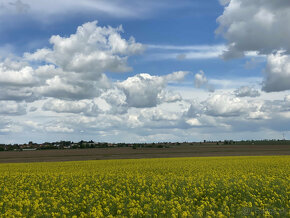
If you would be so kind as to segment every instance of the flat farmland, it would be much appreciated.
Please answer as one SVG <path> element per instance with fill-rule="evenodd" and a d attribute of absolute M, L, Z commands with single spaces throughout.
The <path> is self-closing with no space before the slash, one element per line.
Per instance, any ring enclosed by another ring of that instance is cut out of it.
<path fill-rule="evenodd" d="M 133 149 L 130 147 L 95 148 L 87 149 L 75 149 L 53 150 L 18 151 L 10 151 L 0 152 L 0 163 L 42 162 L 67 161 L 95 160 L 116 159 L 132 159 L 155 158 L 178 157 L 194 157 L 227 156 L 256 156 L 279 155 L 290 155 L 290 144 L 280 145 L 226 145 L 204 144 L 196 144 L 192 145 L 187 145 L 165 148 L 141 148 Z"/>
<path fill-rule="evenodd" d="M 6 163 L 0 164 L 0 217 L 171 217 L 175 218 L 200 217 L 290 217 L 289 204 L 289 164 L 290 156 L 282 155 L 280 156 L 247 156 L 163 158 L 113 160 L 72 161 L 66 162 L 12 163 Z"/>

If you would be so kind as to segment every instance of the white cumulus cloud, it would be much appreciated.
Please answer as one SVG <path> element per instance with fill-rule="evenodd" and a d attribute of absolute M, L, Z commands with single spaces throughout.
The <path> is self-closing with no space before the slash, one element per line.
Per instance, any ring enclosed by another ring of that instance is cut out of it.
<path fill-rule="evenodd" d="M 125 81 L 120 82 L 116 84 L 126 95 L 126 101 L 129 107 L 135 107 L 139 108 L 146 107 L 153 107 L 165 100 L 166 101 L 175 101 L 181 99 L 177 94 L 173 97 L 172 93 L 166 91 L 165 88 L 168 82 L 179 81 L 184 78 L 187 72 L 178 71 L 180 72 L 175 72 L 164 76 L 152 76 L 149 74 L 144 73 L 135 75 L 135 76 L 127 78 Z"/>
<path fill-rule="evenodd" d="M 240 116 L 248 111 L 250 107 L 250 104 L 246 101 L 236 97 L 232 97 L 228 95 L 224 94 L 217 94 L 210 96 L 207 100 L 203 102 L 204 107 L 203 109 L 205 114 L 212 116 L 221 116 L 225 117 L 236 116 Z"/>
<path fill-rule="evenodd" d="M 250 52 L 267 55 L 267 65 L 262 89 L 267 92 L 282 91 L 290 89 L 289 83 L 290 79 L 289 75 L 290 33 L 290 27 L 288 23 L 290 19 L 290 2 L 281 0 L 274 1 L 270 0 L 250 1 L 252 0 L 233 0 L 229 1 L 221 1 L 224 3 L 225 7 L 223 14 L 217 19 L 219 26 L 215 33 L 222 35 L 229 43 L 222 56 L 226 59 L 241 57 Z"/>
<path fill-rule="evenodd" d="M 101 92 L 111 87 L 110 83 L 106 76 L 105 72 L 126 72 L 132 70 L 127 64 L 127 60 L 129 56 L 141 53 L 144 48 L 140 43 L 135 42 L 135 39 L 132 37 L 127 40 L 121 37 L 123 30 L 122 25 L 116 28 L 110 27 L 102 27 L 97 25 L 97 21 L 93 21 L 84 24 L 78 27 L 76 33 L 67 37 L 63 37 L 58 35 L 54 35 L 50 38 L 51 48 L 42 48 L 33 53 L 25 53 L 24 58 L 28 61 L 36 61 L 36 63 L 46 63 L 43 65 L 39 65 L 35 70 L 35 74 L 41 81 L 41 85 L 33 90 L 40 95 L 46 97 L 51 97 L 70 100 L 93 98 L 99 96 Z"/>
<path fill-rule="evenodd" d="M 289 1 L 279 0 L 275 1 L 269 0 L 254 1 L 248 0 L 231 0 L 225 7 L 223 14 L 217 19 L 219 26 L 216 33 L 221 34 L 228 40 L 228 50 L 224 52 L 224 57 L 231 58 L 244 55 L 245 52 L 250 51 L 257 51 L 263 54 L 268 54 L 280 49 L 285 49 L 289 54 L 290 50 L 290 26 L 286 24 L 290 21 L 290 5 Z"/>
<path fill-rule="evenodd" d="M 267 92 L 279 91 L 290 90 L 290 55 L 285 55 L 280 53 L 282 52 L 277 52 L 276 54 L 272 54 L 268 56 L 267 60 L 267 64 L 265 72 L 265 76 L 262 89 Z"/>
<path fill-rule="evenodd" d="M 46 61 L 48 63 L 52 63 L 66 71 L 71 72 L 81 73 L 83 77 L 88 77 L 94 79 L 98 79 L 102 73 L 106 71 L 117 72 L 125 72 L 131 70 L 131 68 L 127 66 L 127 55 L 132 55 L 137 54 L 143 51 L 143 47 L 140 43 L 136 43 L 134 38 L 132 36 L 128 41 L 122 38 L 120 34 L 123 30 L 121 26 L 117 28 L 107 27 L 101 27 L 97 25 L 97 21 L 93 21 L 84 24 L 78 27 L 76 33 L 71 35 L 68 37 L 62 37 L 58 35 L 55 35 L 50 38 L 50 42 L 54 48 L 48 49 L 46 48 L 37 50 L 34 54 L 26 53 L 25 56 L 28 60 Z"/>

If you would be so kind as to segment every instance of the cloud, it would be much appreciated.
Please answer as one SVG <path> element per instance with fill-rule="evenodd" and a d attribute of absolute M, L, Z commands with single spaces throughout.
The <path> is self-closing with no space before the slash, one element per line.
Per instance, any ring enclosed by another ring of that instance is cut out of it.
<path fill-rule="evenodd" d="M 168 103 L 180 101 L 182 100 L 182 96 L 178 93 L 177 93 L 170 91 L 164 89 L 164 90 L 161 91 L 158 96 L 159 98 L 159 103 L 163 103 L 166 102 Z"/>
<path fill-rule="evenodd" d="M 227 60 L 235 58 L 240 58 L 244 57 L 244 53 L 243 51 L 239 51 L 235 46 L 235 43 L 231 43 L 224 51 L 223 49 L 223 53 L 219 55 L 224 59 Z"/>
<path fill-rule="evenodd" d="M 152 76 L 148 74 L 142 73 L 144 74 L 139 74 L 132 77 L 130 77 L 126 80 L 117 84 L 119 88 L 121 88 L 125 94 L 126 96 L 126 101 L 129 107 L 153 107 L 157 105 L 158 103 L 158 94 L 162 91 L 165 86 L 164 79 L 160 77 L 156 76 Z"/>
<path fill-rule="evenodd" d="M 147 124 L 143 124 L 149 126 L 151 121 L 157 122 L 162 121 L 175 121 L 179 119 L 180 119 L 180 114 L 179 116 L 178 112 L 173 112 L 167 111 L 160 107 L 156 107 L 154 108 L 147 108 L 141 109 L 139 117 L 139 120 L 146 123 Z"/>
<path fill-rule="evenodd" d="M 209 84 L 208 80 L 205 75 L 203 71 L 201 70 L 199 73 L 195 74 L 194 81 L 194 87 L 197 88 L 201 88 L 203 87 L 207 89 L 212 92 L 214 91 L 214 89 L 213 85 Z"/>
<path fill-rule="evenodd" d="M 286 95 L 284 99 L 284 103 L 282 107 L 283 109 L 283 111 L 285 111 L 289 112 L 290 110 L 290 95 Z"/>
<path fill-rule="evenodd" d="M 203 103 L 204 107 L 203 109 L 205 114 L 212 116 L 218 116 L 227 117 L 236 116 L 240 116 L 248 111 L 250 107 L 249 103 L 246 101 L 241 100 L 240 98 L 232 97 L 228 95 L 222 94 L 215 94 L 210 97 L 205 101 Z"/>
<path fill-rule="evenodd" d="M 199 120 L 195 118 L 191 118 L 191 119 L 186 120 L 186 123 L 190 125 L 191 126 L 201 126 L 202 125 L 200 121 Z"/>
<path fill-rule="evenodd" d="M 55 35 L 50 38 L 50 42 L 53 48 L 42 48 L 33 53 L 25 53 L 23 58 L 19 58 L 15 60 L 6 59 L 0 63 L 0 80 L 1 88 L 0 99 L 5 100 L 21 100 L 32 101 L 38 98 L 51 97 L 68 100 L 85 99 L 97 97 L 105 90 L 111 87 L 111 83 L 106 76 L 105 72 L 127 72 L 132 69 L 127 65 L 127 60 L 129 56 L 138 54 L 142 52 L 144 48 L 141 43 L 136 43 L 133 37 L 126 40 L 119 35 L 123 32 L 122 26 L 115 28 L 109 27 L 101 27 L 97 25 L 97 21 L 93 21 L 84 24 L 78 27 L 76 33 L 66 37 Z"/>
<path fill-rule="evenodd" d="M 181 94 L 181 100 L 168 103 L 160 100 L 155 107 L 129 107 L 127 101 L 126 96 L 122 90 L 115 86 L 114 89 L 109 89 L 96 99 L 72 101 L 70 100 L 48 99 L 37 102 L 29 105 L 42 106 L 45 111 L 39 110 L 29 114 L 25 117 L 13 117 L 14 123 L 3 123 L 3 129 L 0 121 L 0 132 L 6 134 L 22 130 L 23 135 L 27 134 L 31 137 L 32 128 L 36 135 L 45 134 L 57 139 L 56 133 L 69 140 L 82 138 L 87 139 L 97 138 L 100 141 L 129 141 L 150 140 L 157 141 L 163 139 L 166 141 L 172 139 L 162 134 L 173 135 L 175 140 L 201 140 L 210 132 L 215 132 L 213 139 L 219 138 L 224 139 L 230 136 L 234 139 L 239 138 L 243 138 L 246 133 L 248 137 L 254 136 L 259 138 L 266 132 L 272 132 L 275 137 L 275 132 L 282 130 L 289 131 L 289 121 L 290 117 L 289 110 L 289 94 L 286 94 L 283 99 L 277 98 L 279 100 L 263 100 L 260 98 L 242 98 L 234 97 L 231 90 L 210 94 L 206 100 L 199 100 L 194 88 L 191 89 L 191 98 L 185 101 Z M 111 111 L 119 108 L 117 107 L 124 107 L 125 111 L 119 113 Z M 99 109 L 90 115 L 92 106 L 97 105 Z M 101 108 L 102 104 L 107 104 L 105 109 Z M 270 95 L 264 92 L 263 95 Z M 177 94 L 173 91 L 172 95 Z"/>
<path fill-rule="evenodd" d="M 236 131 L 259 131 L 258 129 L 262 130 L 264 126 L 273 130 L 278 127 L 271 126 L 271 122 L 277 122 L 276 120 L 280 120 L 279 122 L 282 122 L 282 117 L 288 120 L 290 116 L 288 116 L 286 111 L 290 109 L 285 96 L 284 101 L 280 100 L 263 100 L 255 98 L 250 100 L 233 97 L 230 92 L 214 94 L 204 101 L 199 102 L 194 100 L 184 114 L 184 122 L 189 125 L 188 128 L 196 128 L 203 129 L 208 132 L 210 128 L 214 128 L 217 135 L 219 131 L 227 131 L 232 135 Z M 286 128 L 284 126 L 280 128 Z"/>
<path fill-rule="evenodd" d="M 67 38 L 56 35 L 50 38 L 50 42 L 54 47 L 51 49 L 40 49 L 33 53 L 27 53 L 24 55 L 27 60 L 34 61 L 43 61 L 49 65 L 42 66 L 37 69 L 38 75 L 44 77 L 50 75 L 53 77 L 46 79 L 45 84 L 36 90 L 44 96 L 66 99 L 80 99 L 93 98 L 100 95 L 101 91 L 110 87 L 109 82 L 104 72 L 126 72 L 132 70 L 127 65 L 127 59 L 129 55 L 138 54 L 143 51 L 143 47 L 140 43 L 136 43 L 132 36 L 128 41 L 122 38 L 120 34 L 123 31 L 121 26 L 117 28 L 107 27 L 99 27 L 96 21 L 86 23 L 78 27 L 76 33 L 71 35 Z M 53 67 L 54 64 L 57 68 Z"/>
<path fill-rule="evenodd" d="M 271 94 L 264 92 L 259 97 L 254 87 L 261 83 L 261 78 L 252 78 L 233 80 L 220 80 L 208 79 L 202 70 L 195 75 L 195 87 L 181 87 L 178 83 L 184 80 L 189 72 L 180 70 L 163 76 L 144 73 L 131 76 L 122 81 L 113 82 L 106 76 L 106 72 L 126 72 L 132 70 L 127 62 L 130 56 L 136 55 L 143 51 L 144 47 L 132 38 L 123 38 L 123 30 L 121 26 L 116 28 L 108 27 L 100 27 L 97 22 L 89 22 L 79 27 L 74 34 L 66 36 L 52 36 L 50 40 L 51 46 L 47 48 L 43 48 L 14 59 L 8 59 L 0 61 L 0 135 L 8 134 L 13 138 L 20 132 L 18 139 L 31 138 L 34 132 L 38 140 L 58 140 L 60 136 L 65 138 L 78 140 L 87 138 L 108 141 L 133 140 L 137 141 L 148 140 L 198 140 L 214 132 L 216 137 L 223 137 L 231 134 L 237 137 L 249 132 L 260 131 L 259 136 L 264 136 L 265 132 L 274 132 L 283 129 L 289 130 L 289 94 L 286 90 L 283 94 L 284 99 L 278 94 Z M 287 53 L 279 52 L 268 56 L 268 62 L 263 87 L 279 87 L 278 83 L 271 76 L 287 82 L 288 65 L 289 61 Z M 149 52 L 161 51 L 170 54 L 186 54 L 186 59 L 201 54 L 205 57 L 212 53 L 215 57 L 222 52 L 222 46 L 169 46 L 148 47 Z M 210 88 L 212 83 L 216 87 L 229 90 L 218 90 L 213 94 L 195 88 Z M 241 98 L 244 96 L 253 97 L 257 98 Z M 13 121 L 6 119 L 13 116 Z M 2 141 L 9 141 L 4 136 Z M 188 56 L 193 51 L 193 56 Z"/>
<path fill-rule="evenodd" d="M 85 78 L 96 79 L 105 71 L 116 72 L 126 72 L 132 70 L 127 65 L 127 56 L 141 53 L 144 48 L 140 43 L 136 43 L 134 38 L 132 36 L 128 41 L 120 37 L 120 34 L 123 30 L 121 26 L 117 28 L 107 27 L 101 27 L 97 25 L 97 21 L 96 21 L 86 23 L 81 26 L 79 26 L 75 34 L 70 35 L 70 37 L 62 37 L 58 35 L 55 35 L 50 38 L 50 42 L 53 46 L 53 49 L 48 49 L 46 48 L 37 50 L 34 54 L 26 53 L 25 56 L 28 60 L 43 61 L 53 64 L 61 68 L 65 71 L 79 73 Z"/>
<path fill-rule="evenodd" d="M 200 88 L 204 85 L 208 83 L 208 81 L 206 77 L 205 76 L 203 71 L 198 72 L 200 73 L 195 74 L 194 85 L 196 88 Z"/>
<path fill-rule="evenodd" d="M 18 134 L 22 132 L 23 128 L 23 127 L 18 125 L 14 122 L 12 120 L 8 119 L 5 117 L 0 117 L 0 137 L 3 136 L 2 144 L 5 139 L 7 140 L 11 140 L 10 137 L 10 135 L 14 133 Z M 7 137 L 8 135 L 9 137 Z M 11 143 L 10 141 L 9 143 Z"/>
<path fill-rule="evenodd" d="M 53 111 L 59 113 L 70 113 L 83 114 L 89 116 L 97 116 L 101 111 L 98 106 L 93 100 L 86 100 L 72 101 L 68 101 L 56 99 L 50 99 L 44 103 L 42 109 L 48 111 Z"/>
<path fill-rule="evenodd" d="M 29 102 L 33 101 L 37 98 L 33 90 L 33 88 L 38 86 L 40 82 L 35 74 L 34 70 L 28 63 L 21 61 L 14 61 L 10 59 L 6 59 L 0 63 L 0 100 L 26 101 Z"/>
<path fill-rule="evenodd" d="M 9 121 L 6 117 L 0 116 L 0 135 L 6 132 L 7 132 L 7 127 L 9 126 L 10 120 Z"/>
<path fill-rule="evenodd" d="M 178 82 L 184 80 L 185 76 L 190 72 L 186 71 L 177 71 L 175 72 L 174 72 L 170 74 L 168 74 L 163 77 L 164 79 L 164 81 L 169 82 Z"/>
<path fill-rule="evenodd" d="M 27 87 L 10 87 L 6 86 L 4 87 L 0 87 L 0 100 L 4 100 L 21 101 L 31 102 L 37 100 L 37 98 L 31 88 Z"/>
<path fill-rule="evenodd" d="M 234 91 L 235 96 L 238 97 L 256 97 L 260 96 L 260 92 L 252 87 L 246 86 L 241 86 L 241 87 Z"/>
<path fill-rule="evenodd" d="M 281 0 L 275 1 L 268 0 L 254 1 L 231 0 L 225 7 L 223 14 L 217 19 L 219 26 L 215 33 L 222 35 L 228 42 L 227 48 L 224 51 L 222 56 L 226 59 L 237 58 L 244 56 L 248 52 L 256 52 L 259 54 L 267 55 L 267 66 L 265 72 L 265 76 L 262 89 L 267 92 L 271 92 L 289 90 L 290 72 L 289 68 L 290 40 L 290 26 L 286 24 L 290 21 L 290 2 Z"/>
<path fill-rule="evenodd" d="M 12 115 L 10 116 L 18 115 L 22 115 L 26 114 L 26 109 L 27 105 L 24 103 L 18 103 L 14 101 L 0 101 L 0 115 Z"/>
<path fill-rule="evenodd" d="M 212 59 L 218 59 L 222 56 L 224 51 L 228 48 L 227 46 L 222 44 L 208 45 L 178 45 L 180 46 L 174 45 L 165 45 L 147 44 L 146 47 L 148 51 L 148 57 L 145 59 L 154 60 L 165 60 L 169 59 L 180 60 L 189 60 Z M 260 55 L 256 53 L 258 52 L 247 52 L 244 54 L 248 57 L 253 57 L 262 56 L 264 55 Z M 236 57 L 240 57 L 244 55 L 236 55 Z"/>
<path fill-rule="evenodd" d="M 267 64 L 265 72 L 265 78 L 264 78 L 262 90 L 268 92 L 275 92 L 279 91 L 290 90 L 290 55 L 285 55 L 280 52 L 275 53 L 277 54 L 272 54 L 268 56 L 267 60 Z"/>
<path fill-rule="evenodd" d="M 109 105 L 110 109 L 109 110 L 110 113 L 115 114 L 122 114 L 127 113 L 128 107 L 126 100 L 126 96 L 124 92 L 118 88 L 116 87 L 112 88 L 114 89 L 110 89 L 103 93 L 100 97 L 100 98 L 105 100 Z"/>
<path fill-rule="evenodd" d="M 58 126 L 50 126 L 43 128 L 46 129 L 44 130 L 48 132 L 59 133 L 70 133 L 74 132 L 74 129 L 70 128 L 57 125 Z"/>
<path fill-rule="evenodd" d="M 32 106 L 29 108 L 29 112 L 34 112 L 38 110 L 38 108 L 34 106 Z"/>
<path fill-rule="evenodd" d="M 123 31 L 122 26 L 115 28 L 98 26 L 96 21 L 86 23 L 78 27 L 77 32 L 66 37 L 55 35 L 50 38 L 51 48 L 43 48 L 31 53 L 26 53 L 16 61 L 6 60 L 0 64 L 0 82 L 3 88 L 0 94 L 0 99 L 5 100 L 14 100 L 31 102 L 42 98 L 45 102 L 41 108 L 45 111 L 49 111 L 60 113 L 82 114 L 86 116 L 97 116 L 101 113 L 112 113 L 123 114 L 127 112 L 130 107 L 140 108 L 145 107 L 154 107 L 160 104 L 181 101 L 181 95 L 165 89 L 168 83 L 174 83 L 182 81 L 189 72 L 183 71 L 178 71 L 162 76 L 152 76 L 148 74 L 141 74 L 133 76 L 122 82 L 112 83 L 106 76 L 106 72 L 126 72 L 131 69 L 127 64 L 127 60 L 129 56 L 139 54 L 144 50 L 143 45 L 135 42 L 134 38 L 124 39 L 120 35 Z M 106 106 L 104 111 L 100 109 L 95 101 L 98 96 L 101 103 Z M 21 87 L 21 91 L 16 90 Z"/>
<path fill-rule="evenodd" d="M 231 0 L 219 0 L 219 1 L 221 5 L 225 5 L 229 4 Z"/>
<path fill-rule="evenodd" d="M 214 119 L 220 118 L 231 119 L 231 117 L 245 117 L 251 111 L 256 111 L 257 107 L 251 104 L 247 100 L 243 100 L 239 98 L 231 96 L 230 93 L 218 93 L 208 97 L 205 101 L 192 101 L 186 113 L 185 112 L 185 117 L 190 119 L 195 117 L 199 121 L 200 125 L 204 123 L 207 125 L 217 125 Z M 189 122 L 186 121 L 189 125 L 194 124 L 190 121 Z M 196 122 L 198 121 L 193 121 Z"/>
<path fill-rule="evenodd" d="M 114 0 L 109 1 L 103 0 L 85 0 L 81 1 L 73 0 L 69 1 L 65 0 L 51 0 L 48 2 L 40 2 L 36 0 L 27 0 L 23 1 L 19 0 L 14 0 L 16 1 L 5 2 L 5 0 L 2 4 L 3 9 L 0 8 L 0 15 L 9 16 L 16 13 L 25 13 L 32 17 L 36 18 L 44 23 L 49 23 L 61 18 L 61 19 L 68 14 L 84 14 L 88 15 L 93 14 L 96 16 L 101 17 L 108 16 L 114 18 L 129 18 L 133 19 L 140 18 L 145 18 L 164 11 L 169 11 L 174 8 L 174 9 L 187 6 L 188 8 L 186 1 L 182 2 L 177 6 L 173 7 L 174 4 L 170 3 L 170 0 L 166 1 L 142 0 L 137 2 L 129 0 L 122 0 L 124 1 Z"/>
<path fill-rule="evenodd" d="M 171 50 L 191 51 L 220 51 L 225 48 L 225 45 L 221 44 L 211 45 L 164 45 L 152 44 L 148 44 L 147 43 L 146 48 L 151 49 Z"/>
<path fill-rule="evenodd" d="M 237 89 L 241 86 L 255 86 L 262 83 L 263 78 L 259 77 L 237 77 L 239 78 L 231 79 L 211 79 L 210 81 L 216 88 L 223 89 Z"/>
<path fill-rule="evenodd" d="M 146 48 L 151 51 L 150 56 L 151 59 L 175 59 L 182 60 L 187 59 L 185 60 L 194 59 L 206 59 L 219 58 L 223 51 L 226 47 L 225 46 L 220 44 L 214 45 L 186 45 L 182 46 L 170 45 L 160 45 L 148 44 L 147 43 Z"/>
<path fill-rule="evenodd" d="M 27 63 L 23 62 L 19 62 L 13 61 L 9 59 L 5 59 L 4 62 L 0 62 L 0 83 L 1 85 L 14 86 L 18 87 L 21 86 L 29 86 L 34 85 L 36 82 L 37 84 L 37 80 L 34 76 L 34 72 L 33 68 L 28 65 Z"/>
<path fill-rule="evenodd" d="M 170 94 L 164 90 L 168 82 L 180 81 L 184 78 L 187 72 L 179 71 L 163 76 L 152 76 L 145 73 L 136 75 L 116 84 L 118 88 L 122 90 L 126 96 L 126 101 L 129 107 L 143 108 L 144 107 L 154 107 L 159 104 L 163 101 L 174 101 L 180 99 L 175 97 L 173 99 L 167 96 Z"/>
<path fill-rule="evenodd" d="M 285 102 L 290 103 L 290 95 L 286 95 L 284 99 Z"/>
<path fill-rule="evenodd" d="M 97 81 L 91 80 L 83 80 L 76 74 L 72 73 L 70 77 L 68 75 L 64 76 L 55 76 L 52 78 L 46 80 L 44 85 L 36 88 L 36 92 L 45 97 L 52 97 L 56 98 L 70 100 L 68 99 L 76 100 L 92 98 L 96 97 L 100 95 L 103 89 L 109 88 L 110 84 L 106 76 L 102 75 Z"/>
<path fill-rule="evenodd" d="M 290 28 L 287 24 L 290 18 L 290 5 L 288 1 L 279 0 L 275 1 L 270 0 L 254 1 L 231 0 L 225 7 L 223 14 L 217 19 L 219 26 L 215 33 L 220 34 L 228 41 L 228 48 L 223 54 L 225 58 L 234 58 L 242 56 L 248 51 L 257 51 L 262 54 L 268 54 L 274 51 L 284 49 L 288 54 L 290 50 Z"/>

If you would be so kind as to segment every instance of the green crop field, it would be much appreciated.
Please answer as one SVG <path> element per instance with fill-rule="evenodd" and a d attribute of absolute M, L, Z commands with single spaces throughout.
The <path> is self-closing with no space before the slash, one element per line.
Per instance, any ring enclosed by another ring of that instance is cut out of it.
<path fill-rule="evenodd" d="M 130 160 L 106 160 L 66 162 L 8 164 L 0 164 L 0 217 L 95 217 L 161 217 L 225 217 L 262 216 L 285 217 L 289 216 L 290 173 L 290 156 L 262 156 L 260 157 L 207 157 L 150 159 Z"/>

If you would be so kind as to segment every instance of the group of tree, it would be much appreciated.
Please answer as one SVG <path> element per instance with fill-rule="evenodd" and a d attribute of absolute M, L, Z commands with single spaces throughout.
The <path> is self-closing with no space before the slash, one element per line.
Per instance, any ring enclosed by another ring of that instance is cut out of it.
<path fill-rule="evenodd" d="M 211 141 L 205 140 L 201 142 L 163 142 L 141 143 L 119 143 L 97 142 L 92 141 L 94 140 L 86 141 L 82 140 L 78 142 L 66 141 L 50 142 L 40 143 L 35 143 L 31 141 L 26 144 L 0 144 L 0 151 L 10 151 L 14 150 L 18 151 L 27 150 L 40 150 L 63 149 L 79 149 L 98 148 L 121 147 L 132 147 L 133 149 L 142 148 L 166 148 L 180 146 L 185 146 L 206 145 L 210 144 L 215 145 L 251 145 L 249 144 L 263 145 L 272 144 L 270 145 L 283 144 L 290 144 L 290 140 L 284 140 L 286 139 L 280 140 L 273 139 L 271 140 L 266 139 L 264 140 L 244 140 L 236 141 L 232 140 L 216 141 Z"/>

